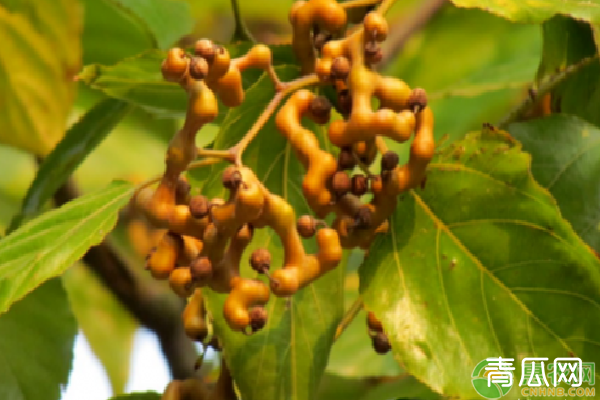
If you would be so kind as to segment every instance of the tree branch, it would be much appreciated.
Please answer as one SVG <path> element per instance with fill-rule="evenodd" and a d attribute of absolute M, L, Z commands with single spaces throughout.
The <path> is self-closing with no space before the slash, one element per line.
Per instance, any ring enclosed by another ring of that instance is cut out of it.
<path fill-rule="evenodd" d="M 181 317 L 184 306 L 184 302 L 159 286 L 138 277 L 117 254 L 107 240 L 89 249 L 82 259 L 85 263 L 101 280 L 104 284 L 118 299 L 129 312 L 144 326 L 154 332 L 159 340 L 162 351 L 166 357 L 173 379 L 185 379 L 194 375 L 194 365 L 197 358 L 197 354 L 195 346 L 185 333 Z M 78 192 L 70 180 L 58 190 L 54 197 L 58 207 L 78 197 Z"/>
<path fill-rule="evenodd" d="M 398 27 L 391 30 L 390 34 L 382 48 L 383 56 L 382 61 L 378 64 L 378 69 L 382 70 L 392 62 L 395 56 L 401 51 L 408 39 L 422 28 L 441 8 L 446 2 L 446 0 L 428 0 L 422 4 L 418 10 L 407 18 L 391 26 Z"/>

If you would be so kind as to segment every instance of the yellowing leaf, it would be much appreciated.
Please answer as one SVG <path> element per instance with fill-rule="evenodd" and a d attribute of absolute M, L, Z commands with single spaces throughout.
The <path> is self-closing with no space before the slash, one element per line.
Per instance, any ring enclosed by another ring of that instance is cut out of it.
<path fill-rule="evenodd" d="M 73 79 L 80 67 L 81 50 L 79 37 L 81 30 L 81 9 L 77 0 L 45 0 L 41 1 L 25 0 L 21 2 L 9 2 L 8 7 L 3 6 L 6 2 L 0 2 L 0 41 L 2 48 L 0 55 L 0 141 L 39 155 L 46 155 L 64 134 L 68 115 L 74 98 L 75 86 Z"/>

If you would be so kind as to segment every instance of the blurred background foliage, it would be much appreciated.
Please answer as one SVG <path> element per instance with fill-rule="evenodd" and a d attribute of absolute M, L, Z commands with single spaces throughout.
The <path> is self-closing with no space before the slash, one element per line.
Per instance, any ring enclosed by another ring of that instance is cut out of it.
<path fill-rule="evenodd" d="M 398 47 L 382 68 L 383 72 L 403 79 L 412 87 L 426 87 L 436 117 L 435 136 L 443 145 L 488 122 L 496 123 L 527 96 L 527 90 L 535 78 L 542 51 L 542 30 L 540 25 L 518 24 L 479 10 L 457 8 L 447 1 L 423 28 Z M 229 0 L 81 0 L 83 11 L 81 48 L 84 66 L 95 64 L 108 67 L 149 50 L 165 50 L 178 41 L 181 46 L 189 46 L 196 38 L 209 37 L 219 42 L 228 42 L 235 28 Z M 141 182 L 162 173 L 164 152 L 169 139 L 182 123 L 181 118 L 172 118 L 137 107 L 133 109 L 114 130 L 76 170 L 74 178 L 81 192 L 87 193 L 120 178 Z M 115 393 L 122 393 L 127 382 L 129 354 L 136 325 L 134 320 L 102 285 L 79 264 L 73 267 L 63 278 L 78 323 L 107 371 Z M 368 389 L 374 382 L 354 379 L 360 376 L 383 377 L 401 374 L 402 370 L 390 355 L 381 357 L 373 352 L 365 330 L 363 311 L 334 346 L 323 389 L 323 399 L 344 398 L 339 388 Z M 1 145 L 0 162 L 5 173 L 0 174 L 0 230 L 4 231 L 19 210 L 24 194 L 35 176 L 36 162 L 26 148 Z M 251 33 L 258 41 L 270 44 L 287 43 L 290 39 L 290 27 L 286 19 L 292 0 L 241 1 L 241 12 Z M 107 95 L 80 81 L 69 119 L 70 125 Z M 425 1 L 400 0 L 389 13 L 391 32 L 408 23 Z M 360 263 L 360 254 L 352 254 L 346 280 L 346 309 L 350 306 L 358 294 L 357 268 Z M 127 230 L 138 229 L 121 225 L 112 238 L 138 265 L 142 265 L 141 254 L 127 244 Z M 210 144 L 217 132 L 216 125 L 202 130 L 198 138 L 198 145 Z M 406 155 L 406 147 L 390 143 L 391 147 Z"/>

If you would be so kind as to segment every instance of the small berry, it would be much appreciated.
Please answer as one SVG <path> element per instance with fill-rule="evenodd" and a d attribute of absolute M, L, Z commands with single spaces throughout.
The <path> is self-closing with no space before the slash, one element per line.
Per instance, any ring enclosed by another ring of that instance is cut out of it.
<path fill-rule="evenodd" d="M 252 332 L 256 332 L 264 328 L 267 322 L 268 318 L 267 311 L 262 307 L 254 307 L 249 310 L 250 320 L 250 324 Z"/>
<path fill-rule="evenodd" d="M 211 40 L 207 39 L 201 39 L 196 42 L 194 50 L 195 55 L 204 58 L 209 65 L 214 60 L 215 48 L 214 44 Z"/>
<path fill-rule="evenodd" d="M 391 349 L 391 345 L 388 338 L 386 334 L 382 332 L 378 332 L 377 334 L 372 337 L 372 345 L 374 349 L 378 354 L 383 354 L 381 355 L 388 353 Z"/>
<path fill-rule="evenodd" d="M 189 73 L 192 78 L 196 80 L 201 80 L 205 78 L 208 73 L 209 68 L 207 61 L 203 58 L 199 57 L 195 57 L 191 59 L 189 70 Z"/>
<path fill-rule="evenodd" d="M 299 218 L 297 222 L 297 230 L 300 235 L 305 238 L 309 238 L 313 236 L 316 232 L 316 221 L 312 216 L 308 215 L 304 215 Z"/>
<path fill-rule="evenodd" d="M 338 171 L 333 175 L 332 180 L 332 188 L 334 193 L 339 197 L 343 196 L 351 191 L 352 185 L 351 180 L 346 172 Z"/>
<path fill-rule="evenodd" d="M 392 151 L 388 151 L 382 156 L 381 163 L 381 170 L 384 171 L 389 171 L 394 169 L 398 166 L 399 162 L 399 159 L 398 154 Z"/>
<path fill-rule="evenodd" d="M 351 146 L 342 148 L 338 157 L 338 170 L 350 170 L 354 168 L 356 164 L 356 162 Z"/>
<path fill-rule="evenodd" d="M 368 190 L 368 180 L 366 176 L 361 174 L 358 174 L 352 177 L 352 194 L 359 197 L 365 194 Z"/>
<path fill-rule="evenodd" d="M 317 123 L 321 124 L 325 124 L 329 121 L 331 114 L 331 104 L 327 98 L 323 96 L 316 96 L 311 102 L 309 108 L 310 112 Z"/>
<path fill-rule="evenodd" d="M 358 210 L 355 215 L 354 220 L 355 220 L 354 227 L 358 229 L 369 229 L 372 224 L 372 212 L 370 208 L 366 206 L 361 206 Z"/>
<path fill-rule="evenodd" d="M 331 78 L 334 80 L 346 80 L 347 77 L 350 71 L 351 66 L 349 60 L 345 57 L 338 57 L 333 60 L 331 67 Z"/>
<path fill-rule="evenodd" d="M 254 251 L 251 256 L 250 260 L 250 264 L 253 270 L 259 273 L 263 274 L 269 271 L 271 262 L 271 254 L 267 249 L 261 248 Z"/>
<path fill-rule="evenodd" d="M 427 105 L 427 94 L 425 90 L 421 88 L 414 88 L 411 93 L 408 100 L 408 107 L 416 113 L 424 109 Z"/>
<path fill-rule="evenodd" d="M 192 196 L 190 200 L 189 205 L 190 214 L 195 218 L 200 219 L 205 217 L 209 212 L 209 203 L 208 199 L 204 196 L 200 195 L 195 195 L 197 196 Z"/>
<path fill-rule="evenodd" d="M 237 188 L 242 181 L 242 177 L 239 171 L 234 166 L 230 166 L 224 170 L 222 177 L 222 182 L 224 187 L 231 190 Z"/>
<path fill-rule="evenodd" d="M 201 281 L 199 282 L 205 281 L 211 278 L 213 273 L 212 263 L 208 257 L 203 256 L 195 259 L 191 262 L 190 267 L 191 276 L 194 281 Z"/>

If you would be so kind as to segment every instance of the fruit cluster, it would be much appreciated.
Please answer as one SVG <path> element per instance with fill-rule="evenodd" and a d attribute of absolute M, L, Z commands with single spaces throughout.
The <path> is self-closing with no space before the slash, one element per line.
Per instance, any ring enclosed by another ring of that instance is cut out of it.
<path fill-rule="evenodd" d="M 188 94 L 189 100 L 185 123 L 169 144 L 164 175 L 156 188 L 146 187 L 135 194 L 133 203 L 155 227 L 167 230 L 156 247 L 148 256 L 147 267 L 156 279 L 168 279 L 174 292 L 190 300 L 184 314 L 185 330 L 192 339 L 203 341 L 207 337 L 206 312 L 203 308 L 200 289 L 206 286 L 217 293 L 229 293 L 222 312 L 231 329 L 250 334 L 264 327 L 268 316 L 264 307 L 272 294 L 279 297 L 290 296 L 338 266 L 343 250 L 358 247 L 367 250 L 376 234 L 387 230 L 387 220 L 395 209 L 399 193 L 423 184 L 426 168 L 434 153 L 433 118 L 424 89 L 412 89 L 400 79 L 378 75 L 371 67 L 381 60 L 381 42 L 386 39 L 389 27 L 379 11 L 368 12 L 360 24 L 346 35 L 348 20 L 345 5 L 332 0 L 298 0 L 292 7 L 289 18 L 293 28 L 292 45 L 304 76 L 293 82 L 280 82 L 273 66 L 271 50 L 264 45 L 255 45 L 242 57 L 231 59 L 227 49 L 205 39 L 197 41 L 192 55 L 179 48 L 171 49 L 162 65 L 163 79 L 179 84 Z M 288 141 L 305 170 L 302 187 L 303 194 L 314 215 L 297 216 L 285 199 L 267 189 L 251 169 L 243 166 L 241 152 L 277 107 L 273 102 L 257 122 L 257 129 L 227 151 L 196 149 L 195 138 L 198 131 L 218 115 L 218 97 L 226 107 L 239 106 L 244 100 L 241 73 L 248 68 L 262 68 L 273 81 L 279 101 L 290 94 L 275 116 L 276 128 Z M 190 186 L 181 176 L 198 157 L 224 159 L 233 163 L 222 172 L 222 183 L 229 193 L 227 200 L 190 194 Z M 251 268 L 268 279 L 253 279 L 240 276 L 240 265 L 255 230 L 268 227 L 279 236 L 285 252 L 283 262 L 271 271 L 271 255 L 266 248 L 257 249 L 247 258 Z M 321 148 L 316 136 L 303 125 L 303 117 L 327 126 L 329 141 L 340 149 L 337 157 Z M 398 155 L 388 150 L 384 138 L 397 142 L 407 142 L 415 132 L 407 165 L 399 165 Z M 337 94 L 335 104 L 307 89 L 308 84 L 332 87 Z M 315 254 L 307 254 L 300 239 L 315 236 L 319 251 Z M 381 329 L 371 327 L 378 351 L 383 352 L 385 336 Z M 381 171 L 378 175 L 368 172 L 381 152 Z M 330 121 L 333 106 L 343 118 Z M 333 214 L 336 220 L 329 227 L 323 219 Z M 363 202 L 360 198 L 370 193 L 371 201 Z M 363 173 L 350 175 L 359 166 Z"/>

